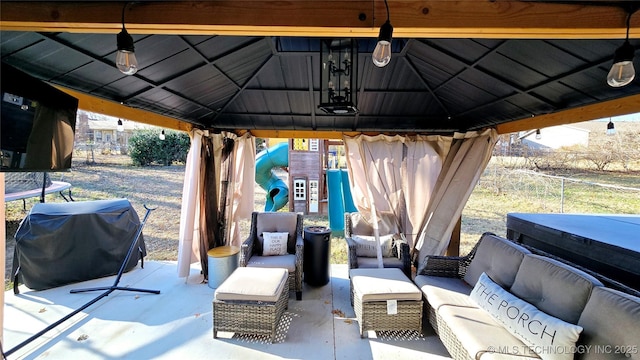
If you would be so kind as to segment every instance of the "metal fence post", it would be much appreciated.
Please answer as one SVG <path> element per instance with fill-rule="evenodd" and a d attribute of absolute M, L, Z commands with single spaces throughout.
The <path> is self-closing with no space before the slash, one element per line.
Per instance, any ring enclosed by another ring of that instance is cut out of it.
<path fill-rule="evenodd" d="M 563 178 L 561 178 L 561 200 L 560 213 L 563 213 L 564 211 L 564 197 L 565 179 Z"/>

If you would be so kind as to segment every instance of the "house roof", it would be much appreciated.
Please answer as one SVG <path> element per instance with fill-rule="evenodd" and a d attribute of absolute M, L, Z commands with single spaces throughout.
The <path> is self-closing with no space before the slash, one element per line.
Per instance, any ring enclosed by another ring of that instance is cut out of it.
<path fill-rule="evenodd" d="M 322 132 L 445 133 L 495 127 L 505 133 L 640 111 L 640 81 L 618 89 L 607 85 L 605 79 L 611 65 L 614 51 L 624 42 L 626 13 L 619 2 L 582 1 L 578 2 L 465 1 L 455 2 L 389 0 L 389 6 L 394 32 L 392 60 L 388 66 L 379 69 L 370 62 L 379 27 L 386 18 L 383 1 L 301 1 L 287 5 L 274 1 L 161 2 L 126 5 L 122 2 L 80 3 L 0 2 L 2 61 L 79 96 L 82 109 L 184 130 L 191 126 L 220 130 L 249 131 L 270 136 Z M 320 40 L 329 37 L 358 39 L 357 114 L 349 116 L 328 115 L 318 108 L 321 88 L 320 71 Z M 140 70 L 133 76 L 122 75 L 114 66 L 117 34 L 123 7 L 128 31 L 133 35 Z M 640 16 L 631 19 L 631 45 L 638 47 Z"/>

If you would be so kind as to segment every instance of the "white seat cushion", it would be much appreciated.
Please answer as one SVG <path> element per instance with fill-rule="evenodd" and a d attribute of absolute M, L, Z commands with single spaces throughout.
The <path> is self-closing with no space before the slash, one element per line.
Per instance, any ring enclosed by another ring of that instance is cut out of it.
<path fill-rule="evenodd" d="M 478 307 L 470 298 L 469 295 L 472 289 L 466 282 L 458 278 L 439 277 L 435 276 L 417 275 L 414 281 L 424 294 L 427 301 L 431 307 L 437 310 L 444 305 L 472 307 Z"/>
<path fill-rule="evenodd" d="M 400 269 L 394 268 L 353 269 L 350 272 L 354 295 L 356 294 L 361 298 L 363 302 L 393 300 L 421 300 L 422 294 L 418 288 L 408 279 Z"/>
<path fill-rule="evenodd" d="M 484 310 L 479 308 L 462 307 L 454 306 L 442 306 L 438 311 L 438 313 L 451 330 L 460 341 L 470 357 L 482 360 L 489 359 L 505 359 L 512 360 L 516 359 L 523 360 L 529 358 L 534 358 L 538 359 L 538 356 L 531 352 L 530 348 L 503 327 L 504 326 L 496 320 Z M 516 357 L 512 354 L 517 354 L 520 356 Z M 519 357 L 525 355 L 530 357 Z"/>
<path fill-rule="evenodd" d="M 288 272 L 286 269 L 268 268 L 259 268 L 239 267 L 215 290 L 215 299 L 227 301 L 234 300 L 276 302 L 282 292 L 288 277 Z"/>

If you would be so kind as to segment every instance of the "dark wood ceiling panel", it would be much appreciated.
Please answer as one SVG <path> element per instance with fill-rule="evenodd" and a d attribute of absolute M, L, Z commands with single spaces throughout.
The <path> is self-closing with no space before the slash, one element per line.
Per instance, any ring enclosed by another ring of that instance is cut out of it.
<path fill-rule="evenodd" d="M 117 80 L 107 83 L 102 87 L 96 89 L 89 94 L 91 94 L 121 102 L 128 103 L 132 95 L 140 93 L 151 88 L 149 85 L 135 77 L 122 75 L 118 70 L 117 72 L 119 77 Z M 62 85 L 69 87 L 69 83 L 59 83 Z"/>
<path fill-rule="evenodd" d="M 193 70 L 205 64 L 204 61 L 196 56 L 192 50 L 185 50 L 182 51 L 151 65 L 143 67 L 137 73 L 138 75 L 143 77 L 156 83 L 162 83 Z"/>
<path fill-rule="evenodd" d="M 445 105 L 453 117 L 457 117 L 459 113 L 463 113 L 468 110 L 493 101 L 499 98 L 498 96 L 487 91 L 480 87 L 476 86 L 461 79 L 457 79 L 447 83 L 444 87 L 438 89 L 436 93 L 438 97 Z"/>
<path fill-rule="evenodd" d="M 55 37 L 78 48 L 82 49 L 99 57 L 107 58 L 110 62 L 115 62 L 115 54 L 117 47 L 116 35 L 110 34 L 84 34 L 58 33 Z M 138 35 L 134 37 L 134 42 L 136 38 L 141 39 L 147 36 Z"/>
<path fill-rule="evenodd" d="M 224 105 L 225 102 L 234 95 L 238 88 L 218 71 L 210 65 L 205 65 L 193 70 L 192 71 L 164 84 L 166 88 L 192 99 L 199 103 L 204 104 L 214 110 Z"/>
<path fill-rule="evenodd" d="M 583 59 L 587 62 L 592 62 L 604 59 L 612 60 L 615 50 L 623 44 L 624 39 L 616 40 L 582 40 L 578 39 L 570 40 L 565 40 L 559 39 L 557 40 L 546 40 L 546 42 L 576 57 Z M 632 44 L 637 47 L 638 45 L 638 41 L 634 39 L 630 39 Z M 611 66 L 611 63 L 607 61 L 607 66 Z"/>
<path fill-rule="evenodd" d="M 82 54 L 74 51 L 70 51 L 49 40 L 34 43 L 34 44 L 11 54 L 9 57 L 3 57 L 2 61 L 18 67 L 35 76 L 49 80 L 54 79 L 59 76 L 91 62 L 93 60 Z"/>
<path fill-rule="evenodd" d="M 440 66 L 439 62 L 447 62 L 441 59 L 437 62 L 433 62 L 429 59 L 423 58 L 418 54 L 412 52 L 407 54 L 407 57 L 415 68 L 419 75 L 427 84 L 431 89 L 435 89 L 449 80 L 455 75 L 466 69 L 466 67 L 461 62 L 454 61 L 455 65 L 449 64 L 445 69 Z"/>
<path fill-rule="evenodd" d="M 421 78 L 416 75 L 413 69 L 411 69 L 408 63 L 399 59 L 386 67 L 382 68 L 378 68 L 371 63 L 371 59 L 367 57 L 361 68 L 366 68 L 363 77 L 366 81 L 364 82 L 365 90 L 376 90 L 385 89 L 391 91 L 400 91 L 408 89 L 417 90 L 426 90 L 426 87 Z"/>
<path fill-rule="evenodd" d="M 113 67 L 101 62 L 93 61 L 57 77 L 55 81 L 62 84 L 70 83 L 77 84 L 77 87 L 89 93 L 93 92 L 107 84 L 112 83 L 123 77 L 123 74 Z"/>
<path fill-rule="evenodd" d="M 283 86 L 288 89 L 308 89 L 310 85 L 309 80 L 311 76 L 308 71 L 311 70 L 313 75 L 314 69 L 317 71 L 319 77 L 319 57 L 310 54 L 293 57 L 277 57 L 268 62 L 280 67 L 280 72 L 279 76 L 283 81 Z M 270 73 L 266 68 L 260 75 Z M 307 62 L 310 61 L 310 70 Z"/>
<path fill-rule="evenodd" d="M 318 112 L 317 105 L 319 101 L 318 97 L 318 93 L 311 94 L 308 92 L 292 91 L 288 91 L 286 95 L 290 113 L 293 114 L 306 114 L 310 115 Z"/>
<path fill-rule="evenodd" d="M 490 75 L 495 77 L 506 83 L 521 89 L 525 89 L 546 79 L 545 75 L 531 68 L 526 65 L 513 60 L 501 53 L 493 53 L 484 58 L 476 67 L 478 69 L 486 72 Z"/>
<path fill-rule="evenodd" d="M 468 70 L 459 75 L 457 86 L 459 88 L 453 91 L 462 91 L 465 93 L 469 92 L 474 102 L 479 103 L 510 95 L 516 90 L 508 86 L 502 81 L 493 77 L 482 71 Z M 475 97 L 479 95 L 479 99 Z"/>
<path fill-rule="evenodd" d="M 184 38 L 206 57 L 209 61 L 214 61 L 219 58 L 223 57 L 247 46 L 247 45 L 257 41 L 262 41 L 261 38 L 225 36 L 213 36 L 209 37 L 197 36 L 184 36 Z"/>
<path fill-rule="evenodd" d="M 247 89 L 286 89 L 285 81 L 284 77 L 286 76 L 286 70 L 283 66 L 283 57 L 274 57 L 264 65 L 263 68 L 248 84 Z M 297 86 L 298 90 L 303 87 Z M 295 74 L 299 77 L 300 73 Z M 297 58 L 295 61 L 300 62 Z"/>
<path fill-rule="evenodd" d="M 153 35 L 151 36 L 147 36 L 134 42 L 135 50 L 139 66 L 139 72 L 142 72 L 145 68 L 150 67 L 167 59 L 179 53 L 188 49 L 187 45 L 177 36 L 157 35 Z M 180 70 L 185 68 L 180 67 L 174 70 L 174 73 L 180 73 Z"/>
<path fill-rule="evenodd" d="M 0 41 L 2 49 L 2 57 L 3 59 L 8 56 L 15 52 L 27 47 L 32 46 L 38 42 L 43 41 L 43 38 L 39 34 L 32 32 L 24 33 L 26 32 L 3 31 L 5 32 L 1 32 Z"/>
<path fill-rule="evenodd" d="M 504 46 L 497 52 L 501 55 L 516 63 L 533 70 L 545 77 L 552 77 L 569 72 L 573 69 L 586 65 L 586 61 L 579 58 L 543 40 L 527 40 L 516 42 L 506 42 Z"/>
<path fill-rule="evenodd" d="M 428 47 L 438 49 L 438 51 L 444 51 L 469 64 L 476 62 L 480 58 L 488 53 L 501 44 L 504 40 L 487 40 L 465 39 L 429 39 L 427 40 L 417 40 L 421 43 Z"/>
<path fill-rule="evenodd" d="M 237 84 L 241 86 L 245 84 L 260 68 L 272 55 L 272 51 L 267 39 L 257 42 L 251 43 L 245 47 L 235 51 L 230 55 L 216 61 L 216 66 Z"/>

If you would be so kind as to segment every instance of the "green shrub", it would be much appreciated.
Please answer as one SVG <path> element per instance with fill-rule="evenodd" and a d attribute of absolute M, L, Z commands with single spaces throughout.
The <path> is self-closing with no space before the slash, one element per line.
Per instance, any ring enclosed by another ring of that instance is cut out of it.
<path fill-rule="evenodd" d="M 190 144 L 190 140 L 187 134 L 183 132 L 165 130 L 165 140 L 159 140 L 160 131 L 156 130 L 136 130 L 129 140 L 129 154 L 135 166 L 148 166 L 154 163 L 161 164 L 167 166 L 175 162 L 185 163 Z"/>

